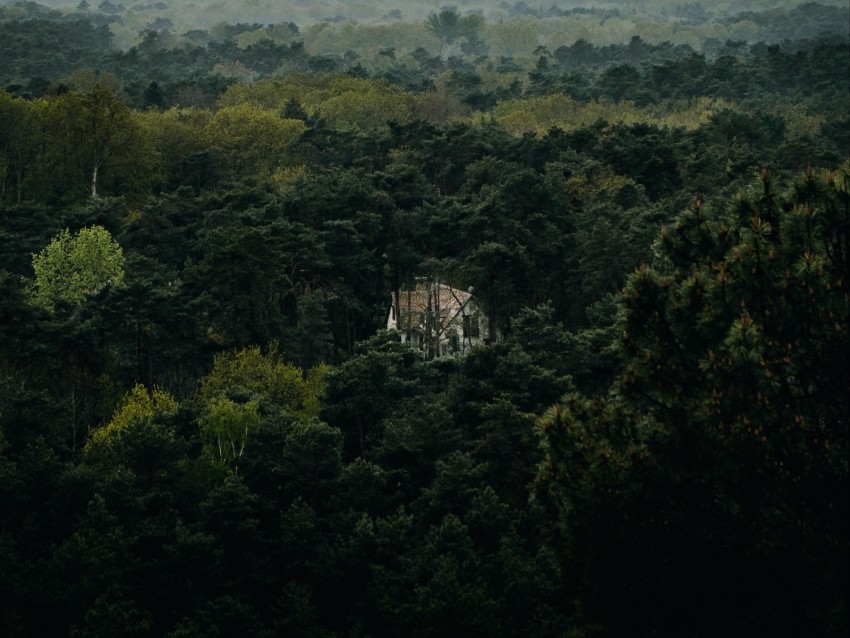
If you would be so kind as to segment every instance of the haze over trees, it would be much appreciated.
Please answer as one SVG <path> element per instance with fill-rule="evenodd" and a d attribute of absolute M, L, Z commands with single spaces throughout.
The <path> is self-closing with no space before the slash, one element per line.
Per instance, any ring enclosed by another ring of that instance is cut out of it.
<path fill-rule="evenodd" d="M 354 3 L 333 1 L 230 4 L 165 0 L 148 4 L 0 2 L 0 618 L 2 636 L 587 636 L 846 635 L 848 628 L 848 423 L 850 388 L 850 11 L 844 2 L 565 2 Z M 470 291 L 497 338 L 460 358 L 410 346 L 385 327 L 391 298 L 427 279 Z"/>

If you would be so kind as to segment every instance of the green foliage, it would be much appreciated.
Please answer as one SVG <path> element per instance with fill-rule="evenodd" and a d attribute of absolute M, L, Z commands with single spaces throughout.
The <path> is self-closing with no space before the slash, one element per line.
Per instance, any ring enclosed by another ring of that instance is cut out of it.
<path fill-rule="evenodd" d="M 839 598 L 848 557 L 840 539 L 847 535 L 848 515 L 837 486 L 847 480 L 847 405 L 847 346 L 847 208 L 850 204 L 850 173 L 817 174 L 812 169 L 787 197 L 778 197 L 769 170 L 762 171 L 761 184 L 724 215 L 711 215 L 698 202 L 661 236 L 659 268 L 641 267 L 632 277 L 623 294 L 623 370 L 607 400 L 570 397 L 543 420 L 548 452 L 540 483 L 557 515 L 568 558 L 582 569 L 588 620 L 606 623 L 617 634 L 639 619 L 659 632 L 736 633 L 755 626 L 781 628 L 818 626 L 825 634 L 838 634 L 847 624 Z M 835 596 L 819 594 L 823 582 L 833 583 Z M 665 600 L 663 616 L 652 600 Z"/>
<path fill-rule="evenodd" d="M 86 612 L 85 617 L 86 626 L 82 628 L 72 628 L 70 636 L 85 638 L 105 637 L 112 635 L 115 627 L 121 627 L 124 634 L 128 636 L 148 636 L 151 628 L 150 614 L 140 609 L 134 601 L 126 599 L 121 593 L 117 586 L 113 586 L 106 592 L 97 598 L 91 608 Z"/>
<path fill-rule="evenodd" d="M 1 8 L 0 12 L 0 226 L 0 635 L 307 636 L 846 634 L 847 549 L 847 190 L 845 173 L 813 168 L 791 192 L 778 196 L 775 183 L 807 166 L 837 166 L 847 158 L 847 10 L 841 6 L 754 3 L 729 16 L 714 6 L 642 2 L 645 12 L 464 2 L 461 10 L 405 1 L 396 12 L 372 3 L 304 2 L 184 8 L 179 0 L 123 8 L 114 3 L 55 11 L 30 2 Z M 390 293 L 429 275 L 471 291 L 495 342 L 427 361 L 386 326 Z M 267 22 L 309 15 L 309 27 Z M 74 261 L 71 248 L 98 236 Z"/>
<path fill-rule="evenodd" d="M 58 173 L 62 173 L 63 180 L 51 180 L 53 196 L 65 200 L 73 195 L 79 197 L 84 193 L 94 198 L 105 191 L 113 195 L 136 191 L 139 184 L 149 177 L 155 161 L 152 150 L 142 135 L 131 110 L 119 100 L 112 87 L 97 83 L 85 92 L 69 91 L 47 102 L 44 112 L 43 126 L 48 133 L 46 155 L 47 163 Z"/>
<path fill-rule="evenodd" d="M 12 201 L 21 202 L 25 172 L 30 168 L 30 162 L 34 151 L 28 142 L 35 133 L 38 109 L 20 98 L 14 98 L 6 92 L 0 92 L 0 119 L 5 123 L 0 136 L 0 205 L 2 205 L 8 190 L 15 197 L 9 197 Z"/>
<path fill-rule="evenodd" d="M 206 324 L 210 338 L 223 346 L 242 347 L 280 337 L 285 324 L 284 313 L 286 275 L 282 267 L 284 237 L 274 228 L 243 224 L 240 220 L 218 217 L 203 233 L 203 241 L 197 243 L 198 261 L 189 265 L 184 272 L 191 290 L 196 295 L 200 321 Z"/>
<path fill-rule="evenodd" d="M 323 403 L 323 417 L 332 425 L 339 427 L 345 435 L 345 454 L 350 458 L 357 456 L 368 458 L 381 437 L 380 426 L 382 420 L 392 411 L 394 403 L 414 394 L 422 389 L 417 381 L 424 378 L 421 354 L 401 344 L 397 333 L 384 331 L 360 345 L 358 353 L 330 373 Z"/>
<path fill-rule="evenodd" d="M 342 432 L 315 419 L 311 421 L 294 424 L 285 439 L 282 459 L 283 471 L 282 475 L 287 491 L 302 499 L 320 511 L 325 511 L 326 501 L 335 491 L 342 469 L 341 455 L 342 449 Z"/>
<path fill-rule="evenodd" d="M 89 446 L 108 444 L 110 440 L 120 436 L 131 427 L 138 424 L 143 424 L 155 418 L 172 415 L 177 411 L 178 403 L 167 393 L 158 389 L 149 390 L 139 383 L 124 397 L 121 404 L 108 424 L 92 433 Z"/>
<path fill-rule="evenodd" d="M 215 398 L 209 402 L 200 420 L 201 435 L 211 455 L 220 463 L 236 463 L 243 454 L 247 443 L 251 434 L 258 429 L 261 420 L 259 412 L 259 404 L 255 401 L 238 404 L 227 398 Z"/>
<path fill-rule="evenodd" d="M 385 82 L 344 76 L 321 76 L 292 76 L 283 81 L 275 80 L 260 82 L 250 85 L 237 85 L 230 88 L 220 101 L 226 108 L 233 108 L 241 104 L 243 109 L 247 109 L 249 104 L 282 112 L 293 99 L 309 112 L 326 119 L 337 128 L 344 131 L 367 131 L 386 126 L 387 122 L 405 122 L 409 120 L 407 93 Z"/>
<path fill-rule="evenodd" d="M 281 118 L 277 112 L 270 110 L 263 110 L 249 104 L 245 103 L 239 105 L 222 108 L 211 117 L 206 127 L 207 146 L 216 150 L 223 158 L 233 174 L 238 176 L 251 169 L 259 172 L 261 176 L 270 174 L 285 161 L 287 149 L 292 146 L 305 129 L 304 123 L 299 120 Z"/>
<path fill-rule="evenodd" d="M 631 101 L 595 101 L 582 103 L 565 95 L 554 94 L 543 97 L 537 97 L 502 102 L 492 111 L 498 122 L 514 135 L 533 133 L 540 136 L 557 127 L 567 131 L 591 125 L 600 120 L 629 125 L 640 123 L 650 123 L 694 129 L 724 107 L 726 103 L 722 100 L 704 99 L 682 103 L 657 104 L 652 107 L 639 108 Z"/>
<path fill-rule="evenodd" d="M 465 52 L 470 52 L 481 47 L 479 34 L 484 24 L 484 19 L 479 15 L 473 13 L 461 17 L 454 8 L 444 8 L 438 13 L 432 13 L 426 21 L 427 28 L 449 47 L 462 39 L 461 50 Z"/>
<path fill-rule="evenodd" d="M 311 372 L 306 379 L 301 370 L 283 361 L 276 344 L 271 344 L 266 354 L 256 346 L 216 356 L 213 369 L 201 382 L 200 395 L 203 401 L 211 403 L 231 398 L 235 400 L 254 402 L 253 412 L 261 401 L 270 409 L 277 409 L 287 416 L 306 422 L 318 414 L 318 398 L 324 390 L 324 371 L 320 368 Z"/>
<path fill-rule="evenodd" d="M 353 90 L 341 91 L 337 89 L 334 96 L 323 101 L 317 108 L 319 115 L 326 118 L 340 130 L 366 131 L 385 126 L 389 123 L 403 123 L 409 120 L 408 100 L 404 93 L 387 84 L 370 82 Z"/>
<path fill-rule="evenodd" d="M 72 235 L 68 229 L 56 236 L 41 252 L 33 255 L 32 263 L 35 274 L 32 291 L 33 304 L 52 311 L 58 302 L 79 306 L 86 298 L 99 293 L 108 286 L 119 287 L 124 280 L 124 259 L 122 249 L 106 229 L 100 226 L 92 226 L 80 230 Z"/>

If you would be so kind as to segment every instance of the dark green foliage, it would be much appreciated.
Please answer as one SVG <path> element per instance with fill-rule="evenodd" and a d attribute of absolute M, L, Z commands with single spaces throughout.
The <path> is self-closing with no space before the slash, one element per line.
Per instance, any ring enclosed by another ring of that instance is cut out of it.
<path fill-rule="evenodd" d="M 583 575 L 581 593 L 590 622 L 601 622 L 611 634 L 631 634 L 636 623 L 648 633 L 714 635 L 720 633 L 809 631 L 838 636 L 847 628 L 846 591 L 848 512 L 843 487 L 847 479 L 848 423 L 847 307 L 850 177 L 845 171 L 818 176 L 811 170 L 787 197 L 777 195 L 769 170 L 764 170 L 759 187 L 729 211 L 712 215 L 698 202 L 661 236 L 659 267 L 638 269 L 624 291 L 621 347 L 625 365 L 608 401 L 571 396 L 546 418 L 547 460 L 540 485 L 557 513 L 569 560 Z"/>
<path fill-rule="evenodd" d="M 352 459 L 357 456 L 369 459 L 372 450 L 380 441 L 382 437 L 379 427 L 383 419 L 392 412 L 395 404 L 414 394 L 423 391 L 422 382 L 425 378 L 421 356 L 412 349 L 401 344 L 397 333 L 381 332 L 376 336 L 362 343 L 355 354 L 329 376 L 323 416 L 332 425 L 339 427 L 345 435 L 344 457 Z"/>
<path fill-rule="evenodd" d="M 599 48 L 581 39 L 571 46 L 490 60 L 482 16 L 446 7 L 429 21 L 444 51 L 386 46 L 369 60 L 364 51 L 309 55 L 295 25 L 239 24 L 175 34 L 165 19 L 154 18 L 135 47 L 117 52 L 106 28 L 125 11 L 110 2 L 64 17 L 32 2 L 0 10 L 0 205 L 0 633 L 4 636 L 295 636 L 842 635 L 846 633 L 848 220 L 846 172 L 824 172 L 847 160 L 847 45 L 843 34 L 800 39 L 839 27 L 846 12 L 824 6 L 728 15 L 758 23 L 766 43 L 706 41 L 702 50 L 640 39 Z M 392 293 L 426 276 L 469 291 L 489 320 L 491 340 L 460 357 L 427 357 L 384 328 Z M 32 303 L 33 257 L 58 233 L 96 225 L 106 227 L 125 254 L 123 283 L 49 312 Z M 686 129 L 600 120 L 589 126 L 514 137 L 496 122 L 501 102 L 561 94 L 590 109 L 597 98 L 611 114 L 660 113 L 723 98 Z M 205 126 L 209 114 L 255 91 L 280 117 L 301 120 L 307 130 L 277 157 L 248 158 L 238 167 Z M 315 106 L 320 87 L 338 80 L 315 73 L 381 78 L 403 89 L 400 123 L 340 130 Z M 512 15 L 626 19 L 623 10 L 518 5 L 502 7 Z M 686 28 L 705 20 L 710 8 L 688 4 L 665 9 Z M 233 80 L 212 69 L 277 80 L 239 88 L 217 101 Z M 314 42 L 366 26 L 311 27 Z M 777 185 L 812 164 L 794 189 L 780 196 Z M 218 451 L 223 432 L 242 447 Z M 220 362 L 243 363 L 230 377 Z"/>
<path fill-rule="evenodd" d="M 281 298 L 285 283 L 284 274 L 279 270 L 280 257 L 277 238 L 267 231 L 238 224 L 228 224 L 207 229 L 199 238 L 204 251 L 186 271 L 187 284 L 191 295 L 195 297 L 198 310 L 207 320 L 216 341 L 227 347 L 239 347 L 280 337 L 283 325 Z"/>
<path fill-rule="evenodd" d="M 111 35 L 107 26 L 95 26 L 85 19 L 66 22 L 39 20 L 27 20 L 12 22 L 0 21 L 0 60 L 4 61 L 0 69 L 0 82 L 5 86 L 17 80 L 24 80 L 39 76 L 53 81 L 79 68 L 100 68 L 105 56 L 114 52 L 111 40 Z"/>
<path fill-rule="evenodd" d="M 633 127 L 617 126 L 610 129 L 600 149 L 600 154 L 618 173 L 633 176 L 636 182 L 642 185 L 650 199 L 654 201 L 675 191 L 680 185 L 679 170 L 674 140 L 670 134 L 651 126 L 638 125 Z"/>

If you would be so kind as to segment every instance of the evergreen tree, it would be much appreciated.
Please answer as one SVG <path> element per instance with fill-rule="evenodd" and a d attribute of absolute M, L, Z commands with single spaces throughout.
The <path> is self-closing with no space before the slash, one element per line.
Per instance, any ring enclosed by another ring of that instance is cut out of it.
<path fill-rule="evenodd" d="M 850 386 L 850 288 L 850 173 L 818 174 L 811 170 L 788 196 L 778 197 L 769 169 L 762 170 L 760 187 L 738 201 L 729 215 L 711 214 L 698 202 L 659 238 L 659 265 L 639 268 L 625 289 L 621 307 L 623 369 L 610 397 L 591 399 L 570 395 L 544 419 L 547 459 L 540 478 L 541 493 L 557 517 L 566 559 L 578 567 L 582 576 L 580 596 L 589 622 L 600 623 L 614 635 L 704 635 L 739 635 L 744 633 L 841 635 L 847 631 L 848 505 L 846 496 Z"/>

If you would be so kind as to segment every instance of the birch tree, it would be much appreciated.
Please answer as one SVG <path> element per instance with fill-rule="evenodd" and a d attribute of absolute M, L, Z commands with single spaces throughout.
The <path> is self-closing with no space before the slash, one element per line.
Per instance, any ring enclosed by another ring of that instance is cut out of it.
<path fill-rule="evenodd" d="M 225 397 L 218 397 L 210 402 L 204 415 L 200 421 L 201 433 L 206 445 L 207 451 L 222 463 L 235 463 L 243 454 L 251 433 L 258 429 L 261 421 L 259 410 L 259 403 L 255 400 L 239 404 Z"/>
<path fill-rule="evenodd" d="M 126 187 L 125 181 L 136 181 L 152 161 L 150 154 L 145 151 L 140 128 L 137 124 L 129 107 L 119 100 L 111 88 L 98 84 L 85 93 L 71 92 L 62 95 L 49 103 L 45 116 L 45 131 L 50 141 L 50 164 L 52 171 L 48 178 L 55 182 L 56 191 L 66 197 L 66 192 L 77 193 L 86 192 L 92 199 L 100 194 L 105 172 L 122 173 L 128 180 L 122 179 L 122 186 Z"/>

